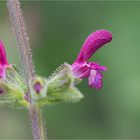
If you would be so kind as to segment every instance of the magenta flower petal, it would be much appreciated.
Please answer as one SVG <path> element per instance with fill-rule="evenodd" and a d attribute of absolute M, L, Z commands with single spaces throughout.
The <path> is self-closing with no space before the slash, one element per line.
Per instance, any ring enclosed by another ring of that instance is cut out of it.
<path fill-rule="evenodd" d="M 99 72 L 96 70 L 91 70 L 90 73 L 90 75 L 88 79 L 89 83 L 89 86 L 93 88 L 100 89 L 102 88 L 102 81 L 103 75 Z"/>
<path fill-rule="evenodd" d="M 5 50 L 4 45 L 2 41 L 0 41 L 0 65 L 8 65 L 8 63 Z"/>
<path fill-rule="evenodd" d="M 7 59 L 5 50 L 4 45 L 2 41 L 0 41 L 0 78 L 5 78 L 5 72 L 7 67 L 10 66 L 12 66 L 8 64 L 8 60 Z"/>
<path fill-rule="evenodd" d="M 81 49 L 79 54 L 75 62 L 80 62 L 78 63 L 85 62 L 94 54 L 92 53 L 94 53 L 105 44 L 111 41 L 112 39 L 112 35 L 110 31 L 104 30 L 99 30 L 95 32 L 94 32 L 90 35 L 89 36 L 86 40 L 82 47 L 82 49 Z"/>
<path fill-rule="evenodd" d="M 90 68 L 95 70 L 106 71 L 107 69 L 107 67 L 99 65 L 98 63 L 94 62 L 89 62 L 89 66 Z"/>

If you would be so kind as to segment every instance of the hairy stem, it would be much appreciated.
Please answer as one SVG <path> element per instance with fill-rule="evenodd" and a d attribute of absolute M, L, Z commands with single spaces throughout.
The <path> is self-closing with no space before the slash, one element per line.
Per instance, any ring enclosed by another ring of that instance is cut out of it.
<path fill-rule="evenodd" d="M 20 9 L 20 4 L 18 0 L 7 0 L 7 5 L 12 26 L 12 28 L 15 34 L 17 44 L 17 48 L 19 52 L 19 57 L 20 55 L 21 62 L 25 76 L 26 80 L 27 87 L 29 84 L 29 80 L 33 78 L 35 75 L 34 64 L 33 66 L 32 59 L 32 55 L 29 42 L 29 38 L 26 31 L 26 28 L 22 14 L 21 7 Z"/>
<path fill-rule="evenodd" d="M 44 129 L 44 123 L 41 116 L 41 109 L 39 108 L 35 105 L 31 105 L 30 108 L 30 112 L 29 110 L 31 120 L 32 122 L 32 131 L 33 129 L 32 133 L 34 137 L 35 140 L 47 140 L 47 136 L 45 139 L 46 133 L 45 135 L 46 131 Z M 35 133 L 38 132 L 40 133 Z"/>
<path fill-rule="evenodd" d="M 44 130 L 42 121 L 40 109 L 36 106 L 31 97 L 29 85 L 30 84 L 29 81 L 35 78 L 35 73 L 34 66 L 32 60 L 32 55 L 30 47 L 29 38 L 26 31 L 26 28 L 22 14 L 22 9 L 21 11 L 19 0 L 7 0 L 7 5 L 9 13 L 9 15 L 13 31 L 14 31 L 15 35 L 20 58 L 22 67 L 24 72 L 25 81 L 28 88 L 29 96 L 30 105 L 29 110 L 30 119 L 32 124 L 32 132 L 34 139 L 35 140 L 45 140 L 45 134 L 43 130 Z"/>

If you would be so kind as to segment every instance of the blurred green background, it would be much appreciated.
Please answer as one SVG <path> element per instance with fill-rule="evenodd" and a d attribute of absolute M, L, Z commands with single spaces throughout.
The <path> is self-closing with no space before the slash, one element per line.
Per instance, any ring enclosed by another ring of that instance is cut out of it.
<path fill-rule="evenodd" d="M 38 75 L 47 76 L 57 68 L 61 64 L 64 62 L 73 63 L 86 37 L 92 32 L 99 29 L 109 29 L 113 34 L 113 38 L 112 43 L 108 44 L 95 54 L 94 55 L 91 60 L 99 63 L 108 67 L 108 71 L 104 73 L 104 84 L 102 89 L 98 91 L 89 87 L 86 79 L 78 86 L 85 96 L 85 98 L 79 102 L 74 104 L 62 104 L 58 106 L 48 107 L 44 107 L 44 118 L 47 122 L 48 134 L 49 138 L 76 138 L 74 139 L 89 138 L 127 138 L 136 138 L 140 139 L 140 62 L 139 64 L 140 56 L 140 2 L 111 2 L 107 1 L 101 2 L 92 1 L 88 2 L 84 1 L 71 2 L 57 1 L 22 1 L 22 5 L 30 39 L 36 71 Z M 27 139 L 31 138 L 30 122 L 28 118 L 28 114 L 26 110 L 22 110 L 10 109 L 4 107 L 0 109 L 0 139 Z M 5 42 L 9 63 L 16 63 L 20 65 L 17 52 L 15 40 L 11 28 L 6 7 L 6 2 L 2 1 L 0 3 L 0 39 Z"/>

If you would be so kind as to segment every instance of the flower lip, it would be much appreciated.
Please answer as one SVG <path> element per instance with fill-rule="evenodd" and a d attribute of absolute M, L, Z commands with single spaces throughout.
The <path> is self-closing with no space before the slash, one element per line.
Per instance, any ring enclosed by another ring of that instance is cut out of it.
<path fill-rule="evenodd" d="M 88 67 L 95 70 L 103 71 L 107 71 L 108 70 L 107 67 L 103 66 L 102 66 L 99 64 L 95 62 L 87 62 Z"/>
<path fill-rule="evenodd" d="M 112 40 L 112 33 L 110 31 L 106 30 L 98 30 L 98 31 L 91 33 L 85 41 L 76 60 L 74 61 L 79 63 L 86 62 L 93 54 L 94 53 L 100 48 L 104 45 Z"/>
<path fill-rule="evenodd" d="M 101 89 L 102 87 L 102 81 L 103 75 L 99 72 L 95 70 L 91 70 L 90 75 L 88 79 L 89 83 L 89 86 L 92 88 Z"/>

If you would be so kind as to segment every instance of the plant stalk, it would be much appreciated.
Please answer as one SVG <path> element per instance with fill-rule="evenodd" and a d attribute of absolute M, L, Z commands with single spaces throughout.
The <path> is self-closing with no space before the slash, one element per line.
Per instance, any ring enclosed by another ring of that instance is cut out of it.
<path fill-rule="evenodd" d="M 43 122 L 41 114 L 42 114 L 40 107 L 39 109 L 38 106 L 34 104 L 35 105 L 31 104 L 33 105 L 30 105 L 29 111 L 30 115 L 30 117 L 32 124 L 32 133 L 34 137 L 35 140 L 47 140 L 47 137 L 44 137 L 48 135 L 44 134 L 47 132 L 45 131 L 44 130 L 44 122 Z M 37 133 L 38 132 L 40 133 Z"/>
<path fill-rule="evenodd" d="M 29 82 L 35 78 L 35 71 L 32 59 L 32 53 L 30 47 L 29 38 L 27 34 L 26 29 L 25 23 L 23 18 L 19 0 L 7 0 L 7 6 L 9 13 L 9 15 L 13 31 L 14 31 L 18 50 L 21 62 L 22 68 L 23 68 L 23 72 L 25 79 L 25 84 L 27 85 L 28 89 L 29 97 L 28 101 L 30 101 L 29 112 L 29 114 L 32 126 L 32 133 L 34 140 L 46 140 L 47 138 L 47 134 L 45 139 L 45 136 L 43 123 L 42 121 L 41 110 L 32 100 L 30 90 Z"/>

